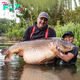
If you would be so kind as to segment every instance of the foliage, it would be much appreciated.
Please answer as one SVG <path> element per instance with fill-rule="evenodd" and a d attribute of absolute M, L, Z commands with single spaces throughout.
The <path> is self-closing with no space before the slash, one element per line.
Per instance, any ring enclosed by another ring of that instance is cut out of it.
<path fill-rule="evenodd" d="M 11 25 L 13 26 L 8 26 L 8 32 L 7 30 L 5 36 L 9 38 L 11 40 L 16 40 L 21 39 L 21 37 L 23 33 L 21 33 L 24 29 L 23 28 L 19 28 L 18 24 L 15 24 L 15 26 Z"/>
<path fill-rule="evenodd" d="M 76 8 L 75 6 L 75 10 L 72 10 L 72 0 L 16 0 L 17 4 L 20 4 L 20 7 L 24 9 L 23 10 L 19 10 L 21 14 L 19 15 L 18 13 L 17 15 L 20 19 L 20 23 L 16 24 L 15 22 L 14 25 L 10 23 L 8 23 L 12 25 L 8 25 L 7 28 L 8 30 L 6 31 L 7 37 L 8 37 L 13 40 L 13 39 L 16 40 L 21 40 L 23 36 L 23 34 L 25 30 L 28 27 L 26 26 L 32 25 L 34 25 L 32 24 L 36 21 L 38 14 L 42 11 L 44 11 L 48 13 L 50 18 L 49 21 L 49 23 L 48 24 L 52 26 L 54 25 L 58 25 L 55 27 L 57 34 L 57 36 L 59 37 L 63 36 L 61 35 L 64 34 L 65 31 L 70 30 L 73 32 L 74 32 L 75 36 L 76 40 L 75 38 L 75 42 L 77 45 L 79 41 L 80 43 L 80 40 L 77 38 L 80 37 L 78 34 L 78 33 L 80 34 L 79 30 L 78 32 L 80 25 L 80 13 L 79 15 L 80 10 L 78 6 L 77 7 L 77 3 L 76 0 L 74 0 Z M 12 4 L 13 4 L 13 0 L 10 0 Z M 60 26 L 62 25 L 64 24 L 64 26 Z M 80 0 L 79 1 L 80 3 Z M 69 22 L 71 23 L 68 23 Z M 72 23 L 73 22 L 75 23 Z M 65 24 L 66 23 L 68 24 Z"/>
<path fill-rule="evenodd" d="M 77 10 L 73 11 L 75 10 L 72 11 L 66 10 L 62 16 L 63 16 L 63 19 L 64 23 L 69 22 L 71 21 L 75 23 L 79 22 L 80 24 L 80 12 L 79 14 L 80 10 L 80 7 L 77 7 Z"/>
<path fill-rule="evenodd" d="M 30 20 L 32 25 L 33 25 L 33 24 L 36 20 L 39 13 L 43 11 L 47 12 L 50 16 L 51 14 L 50 18 L 52 18 L 53 14 L 55 14 L 56 11 L 57 13 L 57 8 L 58 10 L 57 5 L 57 4 L 55 0 L 46 0 L 48 1 L 44 0 L 16 0 L 17 2 L 18 3 L 22 5 L 20 6 L 24 9 L 23 10 L 19 12 L 23 15 L 19 15 L 17 14 L 18 17 L 22 18 L 22 17 L 26 20 Z M 50 19 L 50 21 L 51 21 L 51 20 Z"/>
<path fill-rule="evenodd" d="M 7 30 L 7 26 L 10 25 L 14 25 L 15 21 L 14 20 L 10 20 L 3 18 L 4 19 L 0 18 L 0 31 L 1 33 L 5 33 Z"/>
<path fill-rule="evenodd" d="M 32 26 L 34 22 L 36 22 L 37 17 L 40 12 L 44 11 L 48 13 L 50 18 L 49 20 L 49 24 L 52 25 L 56 25 L 57 21 L 60 20 L 60 23 L 61 25 L 69 21 L 70 21 L 70 20 L 75 22 L 75 20 L 74 20 L 75 18 L 77 23 L 80 18 L 78 18 L 79 15 L 79 10 L 78 9 L 80 9 L 78 7 L 77 0 L 15 0 L 17 4 L 20 4 L 20 7 L 24 9 L 23 10 L 19 10 L 19 13 L 20 11 L 21 15 L 20 14 L 16 14 L 20 19 L 23 18 L 28 21 L 28 19 L 31 23 Z M 78 11 L 77 11 L 78 15 L 74 13 L 76 12 L 72 10 L 72 2 L 74 2 L 75 8 L 76 9 L 74 10 L 78 10 Z M 11 0 L 10 1 L 13 5 L 13 0 Z M 80 0 L 79 1 L 80 3 Z"/>
<path fill-rule="evenodd" d="M 5 32 L 7 27 L 3 24 L 0 22 L 0 33 L 4 33 Z"/>
<path fill-rule="evenodd" d="M 80 23 L 73 24 L 75 23 L 71 22 L 64 24 L 64 26 L 62 26 L 60 25 L 60 21 L 57 21 L 57 24 L 54 28 L 56 32 L 57 36 L 58 37 L 62 38 L 62 35 L 67 31 L 72 31 L 74 35 L 75 39 L 74 40 L 74 44 L 76 44 L 79 48 L 80 46 Z M 7 37 L 11 40 L 22 40 L 23 39 L 23 35 L 25 31 L 26 28 L 30 25 L 32 24 L 29 24 L 23 20 L 23 24 L 24 23 L 22 27 L 20 23 L 15 23 L 14 27 L 12 24 L 12 26 L 8 26 L 8 31 L 6 33 L 6 37 Z"/>
<path fill-rule="evenodd" d="M 58 21 L 56 26 L 55 29 L 57 36 L 58 37 L 62 38 L 62 35 L 67 31 L 72 31 L 74 35 L 75 39 L 74 40 L 74 44 L 76 44 L 79 48 L 80 46 L 80 23 L 78 23 L 74 24 L 73 22 L 69 22 L 65 24 L 64 25 L 64 26 L 59 25 L 59 21 Z"/>
<path fill-rule="evenodd" d="M 21 23 L 15 23 L 15 25 L 9 25 L 7 28 L 7 32 L 6 30 L 5 36 L 9 38 L 11 40 L 19 40 L 19 41 L 23 39 L 23 35 L 25 31 L 25 29 L 32 23 L 28 22 L 27 22 L 23 19 L 21 19 Z"/>

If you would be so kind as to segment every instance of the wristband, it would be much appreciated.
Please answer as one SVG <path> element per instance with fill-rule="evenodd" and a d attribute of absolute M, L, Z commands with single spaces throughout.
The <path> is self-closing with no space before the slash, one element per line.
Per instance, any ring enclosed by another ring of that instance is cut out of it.
<path fill-rule="evenodd" d="M 58 46 L 57 49 L 60 53 L 61 56 L 63 56 L 63 54 Z"/>
<path fill-rule="evenodd" d="M 64 53 L 60 52 L 60 55 L 63 56 L 63 54 Z"/>

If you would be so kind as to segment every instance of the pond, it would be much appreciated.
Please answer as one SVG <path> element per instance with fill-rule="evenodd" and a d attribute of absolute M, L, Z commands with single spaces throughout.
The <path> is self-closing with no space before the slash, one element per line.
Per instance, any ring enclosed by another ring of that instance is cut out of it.
<path fill-rule="evenodd" d="M 3 55 L 0 53 L 0 80 L 79 80 L 80 78 L 80 59 L 77 60 L 76 66 L 58 66 L 44 65 L 32 65 L 26 64 L 23 60 L 23 58 L 18 56 L 18 55 L 15 54 L 11 57 L 10 62 L 6 63 L 4 63 L 4 59 L 5 55 Z M 1 49 L 5 47 L 6 46 L 0 46 L 0 50 L 1 52 Z"/>

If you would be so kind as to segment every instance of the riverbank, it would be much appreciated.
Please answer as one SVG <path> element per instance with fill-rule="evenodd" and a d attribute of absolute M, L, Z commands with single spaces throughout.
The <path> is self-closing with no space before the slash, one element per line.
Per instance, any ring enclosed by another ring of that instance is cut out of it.
<path fill-rule="evenodd" d="M 21 42 L 19 41 L 11 41 L 7 38 L 3 36 L 0 36 L 0 45 L 4 45 L 2 44 L 6 45 L 10 45 L 15 44 Z"/>

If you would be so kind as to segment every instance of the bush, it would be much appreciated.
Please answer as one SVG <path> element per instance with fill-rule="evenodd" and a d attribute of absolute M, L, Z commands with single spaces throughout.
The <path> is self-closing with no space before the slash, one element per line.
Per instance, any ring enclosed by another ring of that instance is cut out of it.
<path fill-rule="evenodd" d="M 11 40 L 19 40 L 19 41 L 23 39 L 23 35 L 25 30 L 25 28 L 20 28 L 19 24 L 15 24 L 15 26 L 9 26 L 8 28 L 8 32 L 7 30 L 5 36 Z"/>
<path fill-rule="evenodd" d="M 73 24 L 75 23 L 71 22 L 70 22 L 66 24 L 63 25 L 65 26 L 60 26 L 58 23 L 60 22 L 58 22 L 56 28 L 55 26 L 55 30 L 58 38 L 59 37 L 62 38 L 62 35 L 67 31 L 72 31 L 74 35 L 75 39 L 74 40 L 74 44 L 76 44 L 79 48 L 80 46 L 80 23 Z"/>
<path fill-rule="evenodd" d="M 31 26 L 31 22 L 29 21 L 30 20 L 26 21 L 22 18 L 20 23 L 16 23 L 13 25 L 11 25 L 7 26 L 7 30 L 6 31 L 5 36 L 11 40 L 16 40 L 14 41 L 18 40 L 16 41 L 22 41 L 23 40 L 23 36 L 26 29 L 30 24 Z"/>

